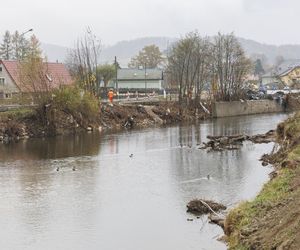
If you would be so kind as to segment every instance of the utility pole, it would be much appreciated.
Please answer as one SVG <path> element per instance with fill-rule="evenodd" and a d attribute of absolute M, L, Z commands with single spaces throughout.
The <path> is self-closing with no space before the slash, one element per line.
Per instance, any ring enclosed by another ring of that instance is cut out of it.
<path fill-rule="evenodd" d="M 116 86 L 117 94 L 117 98 L 119 101 L 119 95 L 118 80 L 118 69 L 117 58 L 115 55 L 115 63 L 114 61 L 115 65 L 115 72 L 116 76 L 115 74 L 116 80 Z"/>
<path fill-rule="evenodd" d="M 145 96 L 146 98 L 147 84 L 147 73 L 146 68 L 147 66 L 146 61 L 144 66 L 145 74 Z"/>

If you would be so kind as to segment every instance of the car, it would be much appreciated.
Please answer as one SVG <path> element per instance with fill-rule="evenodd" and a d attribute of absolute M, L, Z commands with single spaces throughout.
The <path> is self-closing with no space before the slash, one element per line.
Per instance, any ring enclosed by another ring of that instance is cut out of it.
<path fill-rule="evenodd" d="M 267 90 L 265 86 L 262 85 L 260 86 L 258 91 L 264 94 L 268 93 L 267 92 Z"/>

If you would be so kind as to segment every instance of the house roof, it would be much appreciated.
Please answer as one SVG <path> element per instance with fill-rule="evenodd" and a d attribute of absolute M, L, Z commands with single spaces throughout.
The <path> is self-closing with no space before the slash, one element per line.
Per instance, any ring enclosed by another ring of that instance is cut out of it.
<path fill-rule="evenodd" d="M 295 69 L 300 67 L 300 65 L 296 65 L 294 66 L 290 68 L 289 68 L 285 71 L 278 75 L 280 76 L 284 76 L 288 74 Z"/>
<path fill-rule="evenodd" d="M 300 60 L 298 59 L 290 59 L 292 60 L 287 60 L 282 63 L 278 66 L 276 70 L 277 75 L 284 75 L 288 73 L 294 69 L 294 68 L 299 67 L 300 67 Z"/>
<path fill-rule="evenodd" d="M 71 85 L 73 82 L 69 72 L 66 68 L 64 64 L 60 63 L 52 63 L 47 62 L 43 63 L 44 66 L 45 78 L 48 83 L 50 88 L 57 88 L 61 85 Z M 24 86 L 20 78 L 20 73 L 19 75 L 21 63 L 18 61 L 0 60 L 0 64 L 2 64 L 5 68 L 12 79 L 20 90 L 25 92 L 28 91 L 28 87 Z"/>
<path fill-rule="evenodd" d="M 261 77 L 270 77 L 283 76 L 289 73 L 296 68 L 300 67 L 300 59 L 290 59 L 285 61 L 276 67 L 276 69 L 274 69 L 266 74 Z"/>
<path fill-rule="evenodd" d="M 124 68 L 122 69 L 118 69 L 117 76 L 118 74 L 118 80 L 144 80 L 145 78 L 145 72 L 146 74 L 146 78 L 149 80 L 162 80 L 163 78 L 163 71 L 159 69 L 135 69 Z"/>

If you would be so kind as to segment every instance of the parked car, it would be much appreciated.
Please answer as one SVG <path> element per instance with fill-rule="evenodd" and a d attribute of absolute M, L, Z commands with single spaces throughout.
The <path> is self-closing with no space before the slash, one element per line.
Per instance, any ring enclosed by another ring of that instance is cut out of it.
<path fill-rule="evenodd" d="M 267 92 L 267 90 L 265 86 L 262 85 L 260 86 L 258 91 L 264 94 L 268 93 Z"/>
<path fill-rule="evenodd" d="M 249 100 L 256 100 L 260 99 L 260 94 L 256 91 L 255 91 L 248 89 L 247 91 L 246 89 L 245 95 L 246 93 L 246 98 Z"/>

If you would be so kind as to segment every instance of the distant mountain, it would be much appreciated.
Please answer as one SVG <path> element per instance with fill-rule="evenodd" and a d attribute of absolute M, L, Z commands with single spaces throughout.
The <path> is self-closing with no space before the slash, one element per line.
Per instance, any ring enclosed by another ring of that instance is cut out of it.
<path fill-rule="evenodd" d="M 282 45 L 278 46 L 274 45 L 270 45 L 257 42 L 256 41 L 242 38 L 238 38 L 242 46 L 246 52 L 249 56 L 257 54 L 264 54 L 268 60 L 268 63 L 272 64 L 275 62 L 275 58 L 278 56 L 283 56 L 285 60 L 286 59 L 300 59 L 300 45 Z"/>
<path fill-rule="evenodd" d="M 121 41 L 112 46 L 110 46 L 103 48 L 101 55 L 101 61 L 106 62 L 112 63 L 114 59 L 114 56 L 117 56 L 118 61 L 122 66 L 126 67 L 128 63 L 133 56 L 137 55 L 140 50 L 145 46 L 154 44 L 159 47 L 161 51 L 165 51 L 169 45 L 174 43 L 174 42 L 179 39 L 174 38 L 164 37 L 148 37 L 144 38 L 140 38 L 127 41 Z"/>
<path fill-rule="evenodd" d="M 42 48 L 43 52 L 47 58 L 48 61 L 51 62 L 57 62 L 55 61 L 61 62 L 65 62 L 65 61 L 69 48 L 57 45 L 42 43 L 41 46 L 41 50 Z"/>
<path fill-rule="evenodd" d="M 114 57 L 117 56 L 118 61 L 122 67 L 126 67 L 131 58 L 136 55 L 144 46 L 154 44 L 158 46 L 161 51 L 166 51 L 167 47 L 171 45 L 178 40 L 178 38 L 162 37 L 148 37 L 142 38 L 134 39 L 126 41 L 121 41 L 111 46 L 105 46 L 102 50 L 100 57 L 100 63 L 111 63 L 114 61 Z M 282 56 L 286 59 L 300 59 L 300 45 L 284 45 L 278 46 L 265 44 L 254 41 L 249 39 L 239 38 L 239 40 L 246 52 L 250 56 L 264 54 L 267 59 L 269 64 L 274 64 L 276 56 Z M 56 62 L 54 61 L 64 62 L 66 58 L 68 52 L 68 48 L 56 45 L 42 43 L 42 48 L 49 61 Z"/>

